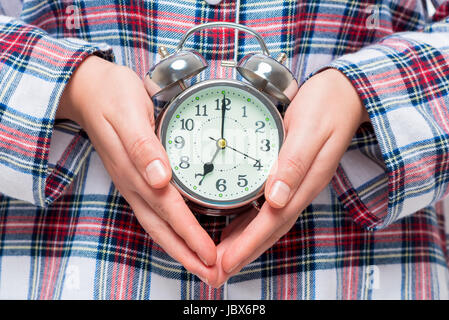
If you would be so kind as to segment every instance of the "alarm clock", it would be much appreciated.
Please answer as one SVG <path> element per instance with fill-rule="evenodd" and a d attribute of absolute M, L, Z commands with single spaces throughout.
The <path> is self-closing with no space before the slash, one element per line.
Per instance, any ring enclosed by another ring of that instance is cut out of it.
<path fill-rule="evenodd" d="M 194 212 L 211 215 L 228 215 L 246 211 L 251 205 L 259 209 L 263 201 L 264 186 L 271 168 L 276 161 L 285 136 L 285 131 L 282 118 L 283 112 L 298 90 L 298 83 L 290 70 L 283 65 L 286 55 L 282 53 L 276 60 L 271 56 L 261 35 L 249 27 L 229 22 L 214 22 L 195 26 L 188 31 L 180 41 L 174 53 L 169 54 L 164 47 L 158 48 L 162 60 L 152 67 L 145 77 L 145 85 L 157 92 L 152 98 L 156 106 L 162 108 L 156 120 L 156 133 L 167 153 L 172 171 L 172 182 Z M 236 29 L 254 35 L 260 46 L 262 53 L 250 53 L 237 62 L 231 61 L 222 61 L 222 66 L 235 68 L 242 77 L 242 81 L 235 79 L 209 79 L 187 86 L 185 80 L 197 75 L 208 67 L 207 61 L 197 51 L 184 49 L 184 45 L 189 36 L 200 30 L 220 27 Z"/>

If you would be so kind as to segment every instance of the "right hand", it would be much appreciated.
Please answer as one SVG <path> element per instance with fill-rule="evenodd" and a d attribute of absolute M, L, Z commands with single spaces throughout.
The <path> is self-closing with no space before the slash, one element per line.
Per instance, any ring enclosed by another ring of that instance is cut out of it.
<path fill-rule="evenodd" d="M 218 275 L 214 266 L 217 257 L 215 244 L 198 222 L 175 187 L 169 183 L 171 179 L 171 169 L 166 153 L 156 135 L 154 129 L 153 104 L 140 78 L 129 68 L 117 65 L 95 56 L 89 56 L 76 70 L 65 89 L 58 108 L 56 119 L 69 119 L 78 123 L 87 133 L 96 151 L 100 156 L 116 187 L 131 206 L 139 222 L 149 235 L 173 258 L 183 264 L 185 268 L 207 282 L 214 283 Z"/>

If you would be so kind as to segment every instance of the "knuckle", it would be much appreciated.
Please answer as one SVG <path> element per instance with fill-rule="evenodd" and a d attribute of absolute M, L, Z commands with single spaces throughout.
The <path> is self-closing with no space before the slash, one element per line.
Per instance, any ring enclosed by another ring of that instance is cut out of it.
<path fill-rule="evenodd" d="M 273 240 L 276 241 L 277 241 L 283 237 L 293 226 L 296 220 L 293 221 L 293 224 L 292 222 L 292 218 L 286 215 L 282 215 L 283 228 L 280 228 L 276 230 L 273 234 Z"/>
<path fill-rule="evenodd" d="M 307 171 L 306 167 L 302 160 L 299 158 L 295 158 L 290 156 L 285 159 L 285 162 L 289 179 L 300 179 L 305 176 L 305 175 Z"/>
<path fill-rule="evenodd" d="M 136 159 L 140 160 L 141 159 L 145 156 L 149 154 L 147 152 L 151 149 L 147 147 L 152 144 L 153 140 L 153 138 L 149 136 L 141 136 L 137 138 L 130 144 L 130 145 L 128 149 L 129 154 L 132 159 Z"/>
<path fill-rule="evenodd" d="M 133 181 L 129 178 L 132 177 L 132 172 L 130 169 L 129 162 L 119 157 L 120 158 L 113 158 L 104 163 L 104 165 L 114 183 L 115 187 L 123 187 L 127 189 L 133 190 L 135 188 L 129 188 L 134 185 Z"/>
<path fill-rule="evenodd" d="M 280 219 L 280 224 L 281 226 L 286 224 L 286 222 L 287 224 L 290 218 L 289 214 L 288 214 L 285 212 L 278 212 L 277 219 Z M 273 233 L 275 234 L 280 230 L 278 229 Z"/>
<path fill-rule="evenodd" d="M 175 189 L 170 188 L 162 190 L 151 190 L 143 179 L 138 179 L 140 180 L 135 182 L 137 185 L 136 190 L 147 203 L 151 208 L 155 214 L 159 217 L 166 223 L 171 226 L 175 225 L 178 220 L 179 216 L 184 213 L 184 209 L 186 205 L 183 199 L 180 195 L 178 197 Z"/>
<path fill-rule="evenodd" d="M 150 223 L 145 225 L 145 230 L 151 237 L 154 241 L 161 244 L 161 241 L 163 237 L 164 230 L 166 230 L 166 226 L 164 222 L 162 221 L 157 221 L 155 220 Z"/>
<path fill-rule="evenodd" d="M 166 205 L 165 205 L 161 202 L 157 201 L 153 201 L 151 204 L 151 206 L 156 213 L 162 218 L 167 221 L 168 219 L 169 221 L 169 210 L 167 210 Z"/>
<path fill-rule="evenodd" d="M 171 225 L 175 220 L 176 219 L 175 214 L 175 212 L 179 213 L 180 209 L 180 205 L 179 200 L 168 199 L 164 197 L 153 202 L 151 205 L 158 215 L 166 221 Z"/>

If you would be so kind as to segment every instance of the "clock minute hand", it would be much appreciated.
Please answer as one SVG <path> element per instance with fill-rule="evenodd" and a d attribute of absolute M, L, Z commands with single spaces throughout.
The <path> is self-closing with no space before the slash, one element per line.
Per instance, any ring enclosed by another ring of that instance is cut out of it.
<path fill-rule="evenodd" d="M 225 120 L 226 106 L 226 98 L 224 93 L 223 92 L 222 106 L 222 110 L 221 133 L 221 139 L 224 139 L 224 124 Z"/>

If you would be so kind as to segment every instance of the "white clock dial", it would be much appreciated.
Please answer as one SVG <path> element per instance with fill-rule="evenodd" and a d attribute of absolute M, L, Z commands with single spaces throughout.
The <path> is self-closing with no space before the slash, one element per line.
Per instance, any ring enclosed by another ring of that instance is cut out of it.
<path fill-rule="evenodd" d="M 214 207 L 235 207 L 254 199 L 261 191 L 272 166 L 277 158 L 284 134 L 281 117 L 272 103 L 256 90 L 238 81 L 222 80 L 210 80 L 190 88 L 169 106 L 160 126 L 160 135 L 167 152 L 173 172 L 174 182 L 188 198 L 204 205 Z"/>

